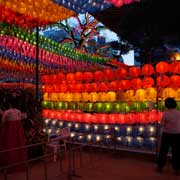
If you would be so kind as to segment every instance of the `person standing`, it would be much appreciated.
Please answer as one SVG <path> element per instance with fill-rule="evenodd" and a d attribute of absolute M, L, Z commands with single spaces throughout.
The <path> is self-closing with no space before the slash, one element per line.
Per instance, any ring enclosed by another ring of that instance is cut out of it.
<path fill-rule="evenodd" d="M 9 100 L 10 108 L 3 112 L 2 119 L 2 126 L 0 134 L 0 151 L 5 151 L 9 149 L 16 148 L 20 147 L 25 146 L 25 139 L 23 127 L 21 121 L 25 116 L 25 114 L 22 114 L 20 110 L 17 109 L 17 106 L 18 102 L 16 98 L 12 97 Z M 22 149 L 4 152 L 0 152 L 0 165 L 2 166 L 6 166 L 11 164 L 16 163 L 27 160 L 27 152 L 25 148 L 22 148 Z"/>
<path fill-rule="evenodd" d="M 158 158 L 158 171 L 161 172 L 162 172 L 167 160 L 167 155 L 170 147 L 171 147 L 172 155 L 172 166 L 175 171 L 176 175 L 179 175 L 180 169 L 180 111 L 176 110 L 177 103 L 176 102 L 174 99 L 169 97 L 165 99 L 165 106 L 167 109 L 163 114 L 160 125 L 161 125 L 161 140 L 159 153 Z"/>

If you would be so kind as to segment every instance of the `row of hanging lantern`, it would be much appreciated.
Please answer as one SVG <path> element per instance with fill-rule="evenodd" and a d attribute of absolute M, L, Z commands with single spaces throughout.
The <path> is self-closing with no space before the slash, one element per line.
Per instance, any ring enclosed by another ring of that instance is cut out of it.
<path fill-rule="evenodd" d="M 50 56 L 50 52 L 55 54 L 64 56 L 72 59 L 76 62 L 78 60 L 86 62 L 101 63 L 107 62 L 111 60 L 110 59 L 87 53 L 77 50 L 75 50 L 69 47 L 61 45 L 61 44 L 52 40 L 41 35 L 39 35 L 39 48 L 41 48 L 47 51 L 46 54 L 46 58 L 50 58 L 53 61 L 52 57 Z M 36 45 L 36 33 L 34 33 L 26 32 L 18 27 L 12 26 L 5 24 L 1 23 L 0 34 L 7 35 L 11 37 L 17 37 L 20 42 L 23 41 L 25 41 L 25 44 L 23 46 L 28 50 L 31 48 L 25 46 L 27 45 L 26 43 L 29 43 L 33 45 Z"/>
<path fill-rule="evenodd" d="M 79 72 L 63 74 L 64 73 L 56 74 L 58 75 L 44 76 L 42 77 L 42 81 L 46 84 L 48 84 L 61 83 L 66 81 L 66 83 L 75 83 L 83 81 L 87 82 L 98 81 L 111 81 L 117 79 L 122 79 L 127 77 L 128 76 L 135 78 L 132 82 L 136 87 L 140 88 L 142 85 L 142 80 L 138 77 L 142 75 L 147 77 L 143 78 L 143 82 L 146 81 L 146 85 L 150 87 L 154 85 L 154 81 L 152 77 L 148 77 L 151 75 L 155 74 L 156 71 L 157 75 L 157 82 L 158 86 L 166 86 L 172 82 L 170 82 L 171 80 L 174 85 L 179 81 L 180 67 L 180 62 L 174 62 L 170 63 L 164 62 L 160 62 L 156 64 L 156 70 L 154 70 L 154 67 L 150 64 L 145 64 L 141 69 L 137 67 L 130 67 L 127 71 L 127 68 L 122 68 L 114 70 L 110 69 L 106 69 L 101 71 L 91 72 Z M 127 89 L 129 89 L 128 84 L 129 80 L 123 80 L 124 85 L 125 83 L 125 88 L 127 85 Z M 173 74 L 177 74 L 169 78 L 165 73 L 166 73 L 169 72 Z"/>
<path fill-rule="evenodd" d="M 76 15 L 76 13 L 62 6 L 57 5 L 57 4 L 50 0 L 6 0 L 4 1 L 0 1 L 1 11 L 0 19 L 1 21 L 5 21 L 6 23 L 20 25 L 25 28 L 32 28 L 37 26 L 38 25 L 45 25 L 58 22 L 59 21 L 66 19 L 75 15 Z"/>
<path fill-rule="evenodd" d="M 123 114 L 119 114 L 111 113 L 113 114 L 99 113 L 86 113 L 75 111 L 67 111 L 49 110 L 45 110 L 45 108 L 42 112 L 42 116 L 45 118 L 52 119 L 68 121 L 76 122 L 93 123 L 100 123 L 105 124 L 103 123 L 110 124 L 134 124 L 139 123 L 143 124 L 152 123 L 156 123 L 160 121 L 162 114 L 162 112 L 154 110 L 146 112 L 131 113 Z"/>
<path fill-rule="evenodd" d="M 46 92 L 43 94 L 43 98 L 44 100 L 57 101 L 66 101 L 70 102 L 72 101 L 79 102 L 77 101 L 88 102 L 88 101 L 95 102 L 104 102 L 108 101 L 112 102 L 117 101 L 151 101 L 156 102 L 157 94 L 160 99 L 165 99 L 168 97 L 172 97 L 176 99 L 176 100 L 180 100 L 180 88 L 176 89 L 176 90 L 172 88 L 163 88 L 157 91 L 157 89 L 153 88 L 146 88 L 148 89 L 144 89 L 130 90 L 122 91 L 114 92 L 116 91 L 100 92 L 94 92 L 86 93 L 88 92 L 78 93 L 56 93 Z"/>

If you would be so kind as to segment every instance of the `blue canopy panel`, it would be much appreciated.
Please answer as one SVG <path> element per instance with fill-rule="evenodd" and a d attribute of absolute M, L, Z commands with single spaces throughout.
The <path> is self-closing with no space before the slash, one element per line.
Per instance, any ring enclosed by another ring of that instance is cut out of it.
<path fill-rule="evenodd" d="M 111 4 L 111 3 L 106 0 L 52 0 L 56 3 L 62 6 L 63 6 L 68 9 L 75 11 L 77 14 L 82 13 L 93 13 L 97 11 L 102 11 L 114 5 Z"/>

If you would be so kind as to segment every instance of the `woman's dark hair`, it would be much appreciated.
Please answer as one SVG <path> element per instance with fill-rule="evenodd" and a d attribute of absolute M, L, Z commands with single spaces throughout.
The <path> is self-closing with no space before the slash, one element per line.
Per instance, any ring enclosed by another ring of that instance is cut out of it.
<path fill-rule="evenodd" d="M 175 100 L 173 99 L 175 98 L 169 98 L 171 97 L 165 99 L 165 107 L 169 109 L 173 109 L 177 107 L 177 104 Z"/>

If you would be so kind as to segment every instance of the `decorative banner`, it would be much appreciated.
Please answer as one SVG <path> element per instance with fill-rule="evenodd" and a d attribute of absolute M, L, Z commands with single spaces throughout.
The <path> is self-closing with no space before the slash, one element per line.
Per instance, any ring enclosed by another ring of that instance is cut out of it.
<path fill-rule="evenodd" d="M 36 26 L 42 23 L 42 25 L 49 23 L 53 23 L 66 19 L 75 15 L 75 12 L 69 10 L 62 6 L 60 6 L 50 0 L 7 0 L 5 1 L 0 1 L 1 8 L 2 14 L 0 18 L 0 19 L 12 24 L 16 24 L 23 25 L 24 28 L 23 21 L 25 25 L 25 27 L 31 27 L 32 18 L 36 22 L 32 25 L 36 24 Z M 25 17 L 25 19 L 20 19 L 21 16 L 21 18 Z"/>

